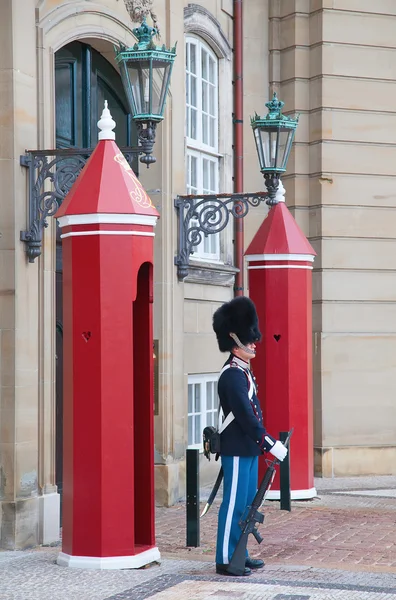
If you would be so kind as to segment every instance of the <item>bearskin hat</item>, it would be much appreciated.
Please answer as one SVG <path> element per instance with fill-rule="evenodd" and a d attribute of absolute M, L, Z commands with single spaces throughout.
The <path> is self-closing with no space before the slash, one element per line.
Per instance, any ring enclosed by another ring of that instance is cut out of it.
<path fill-rule="evenodd" d="M 262 338 L 258 326 L 258 317 L 254 303 L 248 297 L 242 296 L 238 296 L 229 302 L 224 304 L 216 310 L 213 316 L 213 329 L 216 334 L 219 348 L 221 352 L 230 352 L 236 345 L 234 340 L 230 337 L 230 333 L 236 334 L 240 341 L 244 345 L 258 341 Z"/>

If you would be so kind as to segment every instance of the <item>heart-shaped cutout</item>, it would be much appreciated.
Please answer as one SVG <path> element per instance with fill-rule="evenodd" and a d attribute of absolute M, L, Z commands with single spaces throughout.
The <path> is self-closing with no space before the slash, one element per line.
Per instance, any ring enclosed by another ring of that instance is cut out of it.
<path fill-rule="evenodd" d="M 274 334 L 274 336 L 273 336 L 276 342 L 279 342 L 280 338 L 281 340 L 281 335 L 279 334 Z"/>

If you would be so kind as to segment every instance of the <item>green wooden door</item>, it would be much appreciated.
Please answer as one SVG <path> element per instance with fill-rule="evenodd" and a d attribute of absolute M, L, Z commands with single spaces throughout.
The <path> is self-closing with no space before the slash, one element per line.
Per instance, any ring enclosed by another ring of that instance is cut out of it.
<path fill-rule="evenodd" d="M 110 111 L 116 123 L 116 140 L 119 147 L 136 145 L 136 135 L 133 131 L 131 118 L 128 112 L 126 99 L 120 76 L 108 61 L 90 46 L 77 42 L 73 42 L 56 53 L 55 74 L 56 128 L 56 135 L 57 147 L 61 148 L 76 147 L 94 147 L 98 140 L 98 131 L 97 124 L 104 106 L 104 100 L 108 101 Z"/>

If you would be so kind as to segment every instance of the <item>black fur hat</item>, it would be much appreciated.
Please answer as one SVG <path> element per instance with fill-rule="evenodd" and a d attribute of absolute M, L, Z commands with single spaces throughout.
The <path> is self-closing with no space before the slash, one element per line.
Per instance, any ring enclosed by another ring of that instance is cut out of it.
<path fill-rule="evenodd" d="M 262 338 L 258 326 L 258 318 L 254 304 L 248 297 L 242 296 L 238 296 L 229 302 L 224 304 L 216 310 L 213 316 L 213 328 L 216 334 L 220 352 L 230 352 L 238 344 L 230 337 L 230 333 L 236 334 L 240 341 L 244 345 L 258 341 Z"/>

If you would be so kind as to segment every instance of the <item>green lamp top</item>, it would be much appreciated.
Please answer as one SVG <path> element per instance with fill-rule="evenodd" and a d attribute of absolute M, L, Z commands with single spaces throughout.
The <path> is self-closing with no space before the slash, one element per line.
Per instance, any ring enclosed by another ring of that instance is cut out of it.
<path fill-rule="evenodd" d="M 294 117 L 289 117 L 282 114 L 282 109 L 284 105 L 284 102 L 278 99 L 277 94 L 274 92 L 272 100 L 266 103 L 265 105 L 268 109 L 268 113 L 265 117 L 261 117 L 256 113 L 251 119 L 251 125 L 254 129 L 258 127 L 286 127 L 291 129 L 295 129 L 298 126 L 299 114 Z"/>
<path fill-rule="evenodd" d="M 120 43 L 119 47 L 116 51 L 116 61 L 120 62 L 123 60 L 141 60 L 145 58 L 151 58 L 173 63 L 176 55 L 176 43 L 173 48 L 167 49 L 165 45 L 157 46 L 153 41 L 153 37 L 158 34 L 158 28 L 149 26 L 144 17 L 142 24 L 138 27 L 132 30 L 137 42 L 133 47 L 127 48 Z"/>
<path fill-rule="evenodd" d="M 138 41 L 137 45 L 139 49 L 145 49 L 149 46 L 152 46 L 152 38 L 159 33 L 157 27 L 152 27 L 147 24 L 145 18 L 144 18 L 142 23 L 139 27 L 132 30 L 134 35 Z"/>

